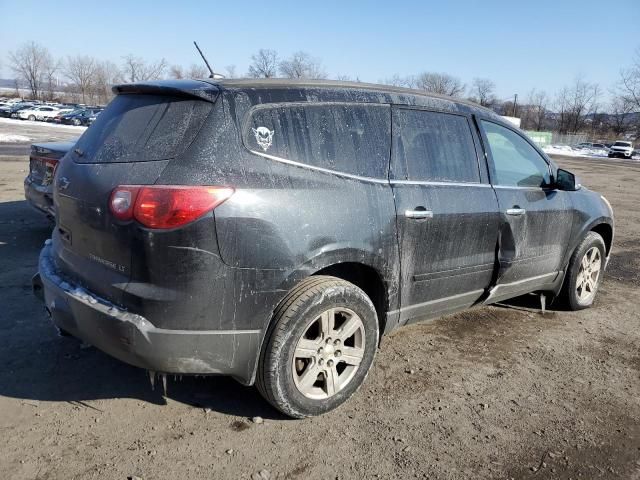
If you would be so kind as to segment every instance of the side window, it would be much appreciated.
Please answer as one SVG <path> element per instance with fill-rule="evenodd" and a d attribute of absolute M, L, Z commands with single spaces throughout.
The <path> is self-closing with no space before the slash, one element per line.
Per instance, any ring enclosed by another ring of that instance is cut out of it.
<path fill-rule="evenodd" d="M 283 104 L 276 107 L 257 108 L 252 114 L 245 132 L 245 143 L 250 150 L 314 166 L 362 176 L 378 178 L 387 178 L 390 144 L 390 107 L 386 105 L 368 104 L 327 104 L 318 103 L 306 105 L 289 105 Z"/>
<path fill-rule="evenodd" d="M 530 144 L 519 135 L 511 130 L 491 122 L 482 120 L 481 123 L 487 137 L 493 161 L 492 181 L 495 185 L 529 187 L 543 187 L 549 185 L 551 182 L 548 164 Z"/>
<path fill-rule="evenodd" d="M 394 137 L 392 170 L 396 179 L 402 178 L 417 181 L 480 182 L 478 163 L 474 144 L 468 120 L 463 116 L 445 113 L 405 109 L 396 109 L 394 113 Z"/>

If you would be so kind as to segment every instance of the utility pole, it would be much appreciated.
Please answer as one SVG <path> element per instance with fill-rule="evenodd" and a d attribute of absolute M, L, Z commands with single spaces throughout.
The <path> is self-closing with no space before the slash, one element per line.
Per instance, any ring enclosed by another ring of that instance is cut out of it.
<path fill-rule="evenodd" d="M 514 94 L 513 112 L 513 117 L 516 117 L 517 109 L 517 103 L 518 93 Z"/>

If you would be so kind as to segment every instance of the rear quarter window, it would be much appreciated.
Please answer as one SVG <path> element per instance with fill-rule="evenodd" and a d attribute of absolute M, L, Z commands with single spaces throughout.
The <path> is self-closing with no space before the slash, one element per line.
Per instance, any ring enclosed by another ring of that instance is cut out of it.
<path fill-rule="evenodd" d="M 387 178 L 390 146 L 390 109 L 389 105 L 369 104 L 327 104 L 318 103 L 305 105 L 295 104 L 280 104 L 276 106 L 259 106 L 252 111 L 244 131 L 244 143 L 253 152 L 272 156 L 313 166 L 365 177 Z"/>
<path fill-rule="evenodd" d="M 210 102 L 189 98 L 154 95 L 132 95 L 118 95 L 101 113 L 93 124 L 80 138 L 74 151 L 82 153 L 75 155 L 74 160 L 79 163 L 101 163 L 132 162 L 171 159 L 182 153 L 195 137 L 212 107 Z"/>

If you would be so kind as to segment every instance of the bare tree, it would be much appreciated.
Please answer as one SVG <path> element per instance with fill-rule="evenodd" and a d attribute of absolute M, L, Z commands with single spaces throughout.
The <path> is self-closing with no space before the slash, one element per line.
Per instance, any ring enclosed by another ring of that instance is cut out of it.
<path fill-rule="evenodd" d="M 225 66 L 226 73 L 227 71 L 226 78 L 236 78 L 236 65 L 232 64 Z"/>
<path fill-rule="evenodd" d="M 111 89 L 114 84 L 121 82 L 121 74 L 117 66 L 113 62 L 107 61 L 97 63 L 92 84 L 94 96 L 98 104 L 106 104 L 113 96 Z"/>
<path fill-rule="evenodd" d="M 172 65 L 169 69 L 169 77 L 175 79 L 182 79 L 185 77 L 183 67 L 179 65 Z"/>
<path fill-rule="evenodd" d="M 20 80 L 24 81 L 30 89 L 32 98 L 36 99 L 40 97 L 44 74 L 47 65 L 51 65 L 53 61 L 52 57 L 47 48 L 33 41 L 24 44 L 16 50 L 8 53 L 10 66 Z"/>
<path fill-rule="evenodd" d="M 197 79 L 209 78 L 210 73 L 205 65 L 197 64 L 192 64 L 189 68 L 187 75 L 188 78 Z"/>
<path fill-rule="evenodd" d="M 585 115 L 589 112 L 597 98 L 599 85 L 588 83 L 581 78 L 577 78 L 569 92 L 569 108 L 568 113 L 569 127 L 569 131 L 576 134 L 584 125 Z"/>
<path fill-rule="evenodd" d="M 97 63 L 95 59 L 89 56 L 83 55 L 79 55 L 75 57 L 68 57 L 65 67 L 65 74 L 80 95 L 83 103 L 86 103 L 87 97 L 91 90 L 94 77 L 96 71 Z"/>
<path fill-rule="evenodd" d="M 558 93 L 556 101 L 556 108 L 558 111 L 558 130 L 562 133 L 576 133 L 582 129 L 585 125 L 586 115 L 594 110 L 599 94 L 599 85 L 588 83 L 582 78 L 578 76 L 571 87 L 565 87 Z"/>
<path fill-rule="evenodd" d="M 43 74 L 44 84 L 43 88 L 46 89 L 46 99 L 50 101 L 54 99 L 55 95 L 55 90 L 58 86 L 57 75 L 61 67 L 61 63 L 59 60 L 55 60 L 53 57 L 49 56 L 49 58 L 45 61 L 43 69 Z"/>
<path fill-rule="evenodd" d="M 189 78 L 194 79 L 205 78 L 209 77 L 209 72 L 205 65 L 192 64 L 186 71 L 182 66 L 178 65 L 174 65 L 169 68 L 169 78 L 180 79 Z"/>
<path fill-rule="evenodd" d="M 625 134 L 632 126 L 629 121 L 630 119 L 630 115 L 637 107 L 629 97 L 624 95 L 616 96 L 612 99 L 609 110 L 610 112 L 610 126 L 612 131 L 618 136 Z"/>
<path fill-rule="evenodd" d="M 547 107 L 548 99 L 545 91 L 536 91 L 535 89 L 530 93 L 529 100 L 529 104 L 532 111 L 532 116 L 533 128 L 537 131 L 541 131 L 544 127 L 545 122 L 547 115 Z"/>
<path fill-rule="evenodd" d="M 464 94 L 465 86 L 458 78 L 445 73 L 424 72 L 415 77 L 415 88 L 427 91 L 427 92 L 455 97 L 460 97 Z"/>
<path fill-rule="evenodd" d="M 484 107 L 492 107 L 496 102 L 496 98 L 494 93 L 495 89 L 495 83 L 489 79 L 483 78 L 474 78 L 472 83 L 470 99 Z"/>
<path fill-rule="evenodd" d="M 251 56 L 252 63 L 250 65 L 248 71 L 247 76 L 251 78 L 272 78 L 277 75 L 278 61 L 278 55 L 275 50 L 265 49 L 260 49 L 257 53 Z"/>
<path fill-rule="evenodd" d="M 326 78 L 326 74 L 319 60 L 312 57 L 307 53 L 302 51 L 297 51 L 288 59 L 284 60 L 279 63 L 279 70 L 281 75 L 287 78 L 318 79 Z"/>
<path fill-rule="evenodd" d="M 415 77 L 409 76 L 403 77 L 395 73 L 393 76 L 382 81 L 380 83 L 397 87 L 402 87 L 413 88 L 415 85 Z"/>
<path fill-rule="evenodd" d="M 139 57 L 129 54 L 123 58 L 122 73 L 126 81 L 131 82 L 152 80 L 156 80 L 162 78 L 168 66 L 166 61 L 164 58 L 154 62 L 148 62 Z"/>
<path fill-rule="evenodd" d="M 561 133 L 567 133 L 568 127 L 568 118 L 569 102 L 568 95 L 569 97 L 569 92 L 567 87 L 563 87 L 556 95 L 555 104 L 555 108 L 557 112 L 557 130 Z"/>
<path fill-rule="evenodd" d="M 519 107 L 521 122 L 521 128 L 527 130 L 534 130 L 539 131 L 543 129 L 546 121 L 548 112 L 547 108 L 548 100 L 546 92 L 532 89 L 527 98 L 526 102 Z"/>
<path fill-rule="evenodd" d="M 621 72 L 621 76 L 619 89 L 627 101 L 635 105 L 635 109 L 640 110 L 640 47 L 638 47 L 635 52 L 633 63 L 631 67 L 626 69 Z"/>

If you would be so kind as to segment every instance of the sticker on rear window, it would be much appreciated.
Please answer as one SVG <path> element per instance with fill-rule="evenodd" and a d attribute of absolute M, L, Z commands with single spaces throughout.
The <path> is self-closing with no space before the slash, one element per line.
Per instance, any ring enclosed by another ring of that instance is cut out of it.
<path fill-rule="evenodd" d="M 260 127 L 256 128 L 251 128 L 254 134 L 257 142 L 260 147 L 266 152 L 272 144 L 273 135 L 275 131 L 270 130 L 266 127 Z"/>

